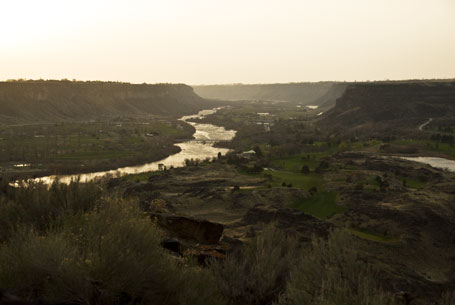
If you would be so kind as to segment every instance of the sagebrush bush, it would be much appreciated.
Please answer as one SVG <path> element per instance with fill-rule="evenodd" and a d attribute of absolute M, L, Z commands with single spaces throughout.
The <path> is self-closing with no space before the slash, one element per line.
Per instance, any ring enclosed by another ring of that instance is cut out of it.
<path fill-rule="evenodd" d="M 181 265 L 160 247 L 160 235 L 147 216 L 130 202 L 106 199 L 91 212 L 67 216 L 62 227 L 50 230 L 46 235 L 36 231 L 25 230 L 20 231 L 7 243 L 0 248 L 0 287 L 9 293 L 34 302 L 40 300 L 45 303 L 104 304 L 223 304 L 222 300 L 212 285 L 213 281 L 209 273 L 191 265 Z"/>
<path fill-rule="evenodd" d="M 285 289 L 291 267 L 296 259 L 297 247 L 297 243 L 295 239 L 287 236 L 272 225 L 268 225 L 260 235 L 240 249 L 227 257 L 225 261 L 216 261 L 211 264 L 210 269 L 215 278 L 216 287 L 224 297 L 228 300 L 229 304 L 241 304 L 245 305 L 254 304 L 270 304 L 276 300 L 283 291 Z"/>
<path fill-rule="evenodd" d="M 395 300 L 392 295 L 383 291 L 378 285 L 376 280 L 377 274 L 373 267 L 362 260 L 356 249 L 355 240 L 347 232 L 335 231 L 330 236 L 327 241 L 322 239 L 314 239 L 311 249 L 306 250 L 292 269 L 290 278 L 286 292 L 280 300 L 280 304 L 299 305 L 387 305 L 395 304 Z"/>
<path fill-rule="evenodd" d="M 448 290 L 442 294 L 442 298 L 440 304 L 443 305 L 455 305 L 455 290 Z"/>
<path fill-rule="evenodd" d="M 5 241 L 17 230 L 26 227 L 42 233 L 51 227 L 60 225 L 66 216 L 85 212 L 94 208 L 102 195 L 100 187 L 93 183 L 81 183 L 74 181 L 68 185 L 55 182 L 49 187 L 41 183 L 31 183 L 15 188 L 4 188 L 2 193 L 0 193 L 0 242 Z"/>

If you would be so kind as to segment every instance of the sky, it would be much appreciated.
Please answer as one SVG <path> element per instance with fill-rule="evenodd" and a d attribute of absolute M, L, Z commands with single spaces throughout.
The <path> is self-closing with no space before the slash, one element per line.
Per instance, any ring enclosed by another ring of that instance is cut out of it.
<path fill-rule="evenodd" d="M 124 0 L 17 0 L 11 1 L 3 0 L 0 4 L 0 80 L 23 78 L 30 79 L 70 79 L 158 83 L 215 84 L 238 83 L 276 83 L 331 80 L 338 81 L 455 78 L 455 0 L 160 0 Z"/>

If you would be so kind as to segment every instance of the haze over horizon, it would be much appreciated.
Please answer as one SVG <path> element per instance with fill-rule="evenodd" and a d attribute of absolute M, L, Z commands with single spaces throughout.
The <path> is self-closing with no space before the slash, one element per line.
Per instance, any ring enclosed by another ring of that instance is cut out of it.
<path fill-rule="evenodd" d="M 53 0 L 35 1 L 3 2 L 0 23 L 0 80 L 27 78 L 96 80 L 157 83 L 163 82 L 192 84 L 257 83 L 278 83 L 312 81 L 362 81 L 367 80 L 455 78 L 455 0 L 404 0 L 400 1 L 384 0 L 341 0 L 302 1 L 292 0 L 211 1 L 207 0 L 131 1 L 57 1 Z"/>

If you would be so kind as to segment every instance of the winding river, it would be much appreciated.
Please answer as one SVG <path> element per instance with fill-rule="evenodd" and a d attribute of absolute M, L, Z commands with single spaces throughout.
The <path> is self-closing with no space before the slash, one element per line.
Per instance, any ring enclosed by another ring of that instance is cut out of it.
<path fill-rule="evenodd" d="M 203 110 L 196 114 L 187 116 L 183 116 L 180 120 L 192 125 L 196 130 L 193 135 L 194 139 L 180 143 L 174 144 L 182 149 L 181 151 L 162 160 L 141 165 L 118 168 L 114 170 L 71 175 L 53 175 L 34 179 L 35 182 L 42 182 L 46 184 L 50 184 L 58 179 L 59 182 L 68 184 L 73 181 L 79 178 L 81 182 L 87 182 L 107 175 L 116 176 L 120 176 L 130 174 L 135 174 L 152 171 L 157 171 L 161 167 L 184 167 L 186 159 L 193 159 L 202 160 L 215 157 L 220 153 L 224 156 L 230 149 L 212 147 L 216 142 L 232 140 L 236 134 L 236 130 L 227 130 L 222 127 L 210 124 L 202 124 L 188 121 L 189 119 L 202 118 L 215 112 L 221 108 L 214 108 L 216 109 Z"/>

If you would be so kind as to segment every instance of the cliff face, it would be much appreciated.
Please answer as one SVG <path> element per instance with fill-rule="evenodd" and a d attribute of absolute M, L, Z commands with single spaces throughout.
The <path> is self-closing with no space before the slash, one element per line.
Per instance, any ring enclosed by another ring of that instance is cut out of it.
<path fill-rule="evenodd" d="M 351 85 L 346 89 L 344 93 L 336 102 L 336 106 L 322 116 L 318 124 L 324 127 L 342 129 L 362 127 L 366 125 L 379 128 L 398 126 L 414 126 L 416 122 L 423 122 L 423 120 L 451 115 L 455 116 L 455 82 L 422 82 L 418 83 L 367 83 Z"/>
<path fill-rule="evenodd" d="M 0 82 L 0 122 L 50 122 L 66 120 L 81 120 L 94 119 L 101 116 L 147 114 L 168 115 L 178 116 L 193 113 L 205 108 L 212 107 L 214 103 L 205 100 L 195 94 L 190 86 L 179 84 L 159 84 L 155 85 L 96 82 L 42 81 L 27 81 L 25 82 Z"/>
<path fill-rule="evenodd" d="M 228 100 L 256 100 L 285 101 L 295 103 L 300 103 L 306 105 L 322 105 L 326 103 L 328 107 L 333 106 L 335 101 L 343 92 L 347 85 L 346 83 L 322 82 L 317 83 L 299 83 L 277 84 L 266 84 L 244 85 L 240 84 L 230 85 L 220 85 L 194 86 L 195 92 L 199 95 L 205 98 Z"/>

